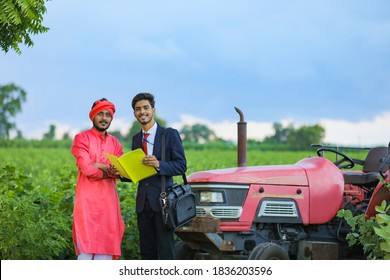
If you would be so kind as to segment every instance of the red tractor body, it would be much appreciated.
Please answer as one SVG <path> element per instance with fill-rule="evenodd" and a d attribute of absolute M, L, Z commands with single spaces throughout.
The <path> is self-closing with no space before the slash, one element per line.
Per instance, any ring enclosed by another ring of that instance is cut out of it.
<path fill-rule="evenodd" d="M 373 159 L 360 160 L 352 159 L 339 151 L 327 148 L 317 149 L 317 156 L 305 158 L 291 165 L 245 166 L 196 172 L 187 177 L 196 198 L 197 216 L 188 224 L 176 230 L 176 234 L 181 240 L 177 245 L 177 259 L 362 259 L 364 256 L 360 247 L 349 247 L 345 237 L 351 230 L 347 223 L 336 215 L 340 209 L 349 209 L 355 214 L 367 213 L 367 216 L 375 215 L 375 205 L 379 205 L 383 200 L 390 201 L 390 190 L 383 186 L 379 179 L 379 175 L 386 171 L 385 180 L 389 181 L 389 149 L 385 147 L 372 149 Z M 343 158 L 333 163 L 322 154 L 330 150 Z M 363 171 L 353 171 L 342 169 L 353 167 L 354 163 L 363 164 Z M 373 162 L 377 170 L 372 172 L 364 168 L 364 162 Z M 382 162 L 387 164 L 384 171 Z M 347 165 L 342 165 L 347 160 Z"/>
<path fill-rule="evenodd" d="M 189 175 L 189 181 L 194 188 L 197 184 L 212 183 L 216 184 L 220 183 L 227 184 L 244 184 L 249 186 L 247 196 L 243 205 L 242 213 L 236 224 L 238 228 L 249 230 L 257 210 L 258 206 L 263 198 L 268 198 L 288 200 L 293 200 L 297 205 L 298 216 L 303 224 L 320 224 L 328 222 L 334 217 L 341 206 L 343 202 L 344 182 L 342 172 L 331 162 L 325 158 L 305 158 L 293 165 L 267 166 L 242 167 L 218 170 L 203 171 Z M 225 226 L 231 231 L 235 229 L 231 222 L 221 223 L 221 229 Z M 283 206 L 279 211 L 284 211 Z"/>

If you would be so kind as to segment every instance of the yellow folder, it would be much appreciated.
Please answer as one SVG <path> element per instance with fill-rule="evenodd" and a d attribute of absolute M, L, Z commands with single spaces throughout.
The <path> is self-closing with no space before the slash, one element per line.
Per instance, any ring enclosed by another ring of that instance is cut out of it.
<path fill-rule="evenodd" d="M 146 178 L 158 174 L 155 168 L 151 166 L 147 166 L 141 163 L 142 160 L 145 155 L 144 151 L 141 149 L 136 149 L 122 155 L 119 159 L 117 156 L 111 154 L 105 153 L 105 155 L 116 168 L 121 176 L 130 179 L 132 182 L 137 183 L 141 180 Z"/>

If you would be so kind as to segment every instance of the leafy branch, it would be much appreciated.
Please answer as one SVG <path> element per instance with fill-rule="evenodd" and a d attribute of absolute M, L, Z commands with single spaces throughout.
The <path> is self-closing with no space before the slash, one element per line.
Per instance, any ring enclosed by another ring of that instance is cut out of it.
<path fill-rule="evenodd" d="M 33 46 L 34 44 L 30 36 L 30 33 L 34 35 L 47 32 L 50 29 L 42 25 L 43 18 L 43 14 L 46 13 L 45 0 L 2 0 L 0 3 L 0 48 L 6 53 L 12 48 L 17 54 L 21 54 L 21 51 L 19 47 L 20 44 L 24 44 L 29 47 Z"/>

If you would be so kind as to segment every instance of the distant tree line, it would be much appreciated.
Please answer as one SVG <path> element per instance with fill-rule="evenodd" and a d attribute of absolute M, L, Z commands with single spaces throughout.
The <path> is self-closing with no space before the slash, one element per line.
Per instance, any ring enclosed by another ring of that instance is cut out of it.
<path fill-rule="evenodd" d="M 248 139 L 247 145 L 248 149 L 287 150 L 301 150 L 310 149 L 311 143 L 322 143 L 325 135 L 325 129 L 319 125 L 303 126 L 295 128 L 292 123 L 285 126 L 279 123 L 273 123 L 274 134 L 266 138 L 262 141 L 258 141 L 253 139 Z M 23 135 L 17 128 L 15 122 L 12 121 L 16 114 L 22 111 L 22 103 L 26 101 L 26 91 L 19 87 L 13 84 L 0 85 L 0 139 L 5 140 L 10 140 L 10 132 L 14 129 L 17 133 L 16 140 L 19 140 L 12 145 L 17 146 L 23 146 L 26 140 L 23 141 Z M 185 147 L 195 149 L 210 149 L 214 148 L 229 149 L 235 149 L 235 143 L 217 137 L 214 131 L 204 124 L 196 124 L 192 125 L 185 125 L 180 131 L 181 136 Z M 133 136 L 141 130 L 141 125 L 134 120 L 128 132 L 124 135 L 119 131 L 111 131 L 110 133 L 119 139 L 119 141 L 129 148 Z M 55 142 L 56 126 L 51 124 L 47 132 L 42 135 L 42 142 L 34 141 L 29 145 L 39 145 L 39 143 L 46 147 L 57 146 L 53 142 Z M 72 140 L 69 133 L 65 133 L 62 138 L 62 142 L 57 144 L 61 146 L 68 145 Z M 166 121 L 156 116 L 156 121 L 163 126 L 167 126 Z M 4 147 L 12 144 L 1 141 L 0 146 Z"/>

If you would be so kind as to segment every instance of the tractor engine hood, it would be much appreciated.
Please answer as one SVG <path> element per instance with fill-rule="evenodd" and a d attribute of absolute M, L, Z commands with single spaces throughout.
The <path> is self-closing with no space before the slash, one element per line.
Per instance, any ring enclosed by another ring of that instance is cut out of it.
<path fill-rule="evenodd" d="M 283 185 L 292 185 L 307 186 L 308 182 L 305 170 L 302 167 L 294 165 L 272 165 L 268 166 L 262 166 L 242 167 L 211 170 L 196 172 L 192 174 L 187 178 L 190 183 L 203 183 L 207 182 L 220 183 L 243 184 L 260 184 Z"/>
<path fill-rule="evenodd" d="M 188 178 L 189 183 L 195 185 L 231 184 L 232 185 L 248 185 L 249 190 L 246 201 L 243 206 L 243 212 L 239 221 L 249 225 L 261 200 L 268 198 L 269 199 L 283 198 L 288 199 L 294 199 L 297 204 L 304 224 L 321 224 L 330 221 L 336 214 L 343 202 L 344 180 L 342 172 L 331 162 L 325 158 L 319 157 L 310 157 L 301 160 L 292 165 L 276 165 L 264 166 L 242 167 L 203 171 L 191 174 Z"/>

